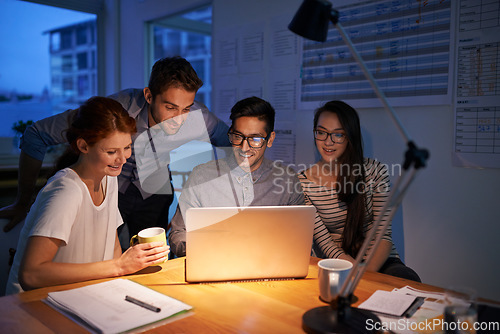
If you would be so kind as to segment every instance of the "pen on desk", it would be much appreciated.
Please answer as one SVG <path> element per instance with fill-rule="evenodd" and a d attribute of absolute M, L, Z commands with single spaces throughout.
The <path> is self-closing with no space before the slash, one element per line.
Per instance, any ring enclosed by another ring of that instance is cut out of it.
<path fill-rule="evenodd" d="M 156 312 L 160 312 L 161 310 L 160 308 L 144 302 L 132 297 L 127 295 L 125 298 L 125 300 L 132 303 L 145 308 L 152 311 Z"/>
<path fill-rule="evenodd" d="M 412 317 L 413 315 L 418 309 L 424 303 L 425 299 L 424 297 L 417 297 L 416 299 L 408 309 L 405 313 L 404 316 L 408 318 Z"/>

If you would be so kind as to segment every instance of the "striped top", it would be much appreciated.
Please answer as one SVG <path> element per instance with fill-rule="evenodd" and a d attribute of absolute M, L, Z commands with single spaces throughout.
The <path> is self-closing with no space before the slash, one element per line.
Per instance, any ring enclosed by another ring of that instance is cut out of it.
<path fill-rule="evenodd" d="M 321 258 L 338 258 L 344 252 L 341 246 L 341 236 L 343 232 L 347 215 L 347 207 L 345 202 L 339 202 L 336 189 L 322 186 L 308 179 L 302 170 L 298 177 L 301 182 L 305 196 L 305 201 L 307 205 L 314 205 L 316 208 L 316 214 L 314 232 L 314 243 L 313 248 L 317 256 Z M 390 188 L 389 177 L 386 166 L 375 160 L 366 157 L 364 161 L 365 177 L 366 205 L 366 218 L 364 226 L 364 234 L 366 235 L 373 225 L 373 223 L 381 213 L 389 195 Z M 382 240 L 386 240 L 392 243 L 392 230 L 390 224 Z M 393 246 L 389 257 L 399 257 L 394 245 Z M 388 216 L 387 212 L 384 216 Z"/>

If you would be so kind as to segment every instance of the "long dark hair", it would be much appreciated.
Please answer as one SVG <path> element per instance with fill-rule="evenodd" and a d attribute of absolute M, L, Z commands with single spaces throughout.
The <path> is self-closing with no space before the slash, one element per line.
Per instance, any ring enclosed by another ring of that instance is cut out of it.
<path fill-rule="evenodd" d="M 316 129 L 320 115 L 325 112 L 330 112 L 336 114 L 345 132 L 347 139 L 346 149 L 342 155 L 338 160 L 336 165 L 341 167 L 337 170 L 338 198 L 339 200 L 346 203 L 347 209 L 347 214 L 345 226 L 341 237 L 343 250 L 348 254 L 354 257 L 356 256 L 364 240 L 364 233 L 363 229 L 366 213 L 366 207 L 364 187 L 365 172 L 364 167 L 363 143 L 360 125 L 359 117 L 355 109 L 341 101 L 329 101 L 316 110 L 314 117 L 314 129 Z"/>
<path fill-rule="evenodd" d="M 136 125 L 135 121 L 127 112 L 120 103 L 110 98 L 102 97 L 92 97 L 83 104 L 78 110 L 65 134 L 69 145 L 66 151 L 57 161 L 55 167 L 55 171 L 68 167 L 77 162 L 80 152 L 77 146 L 77 141 L 80 137 L 85 140 L 89 146 L 91 146 L 110 135 L 116 131 L 133 134 L 136 132 Z"/>

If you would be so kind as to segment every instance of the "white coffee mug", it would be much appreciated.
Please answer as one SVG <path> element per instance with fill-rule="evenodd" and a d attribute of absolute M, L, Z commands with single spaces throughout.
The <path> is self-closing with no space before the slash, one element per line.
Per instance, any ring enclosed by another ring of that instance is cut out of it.
<path fill-rule="evenodd" d="M 343 284 L 346 280 L 353 265 L 350 261 L 339 259 L 323 259 L 318 262 L 319 270 L 318 274 L 320 297 L 323 301 L 329 303 L 337 297 Z"/>

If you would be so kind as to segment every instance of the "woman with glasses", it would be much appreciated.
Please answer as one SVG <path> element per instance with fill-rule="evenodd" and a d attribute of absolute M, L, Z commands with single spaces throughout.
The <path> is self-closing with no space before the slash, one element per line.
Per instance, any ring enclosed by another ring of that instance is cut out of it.
<path fill-rule="evenodd" d="M 316 147 L 321 157 L 317 163 L 299 174 L 307 204 L 316 206 L 317 211 L 315 224 L 313 250 L 319 258 L 339 258 L 354 262 L 367 234 L 380 214 L 388 198 L 390 189 L 388 172 L 386 166 L 375 160 L 364 157 L 360 124 L 357 112 L 349 105 L 341 101 L 330 101 L 315 111 L 313 132 Z M 390 225 L 367 268 L 369 270 L 378 271 L 395 276 L 421 281 L 414 271 L 403 264 L 392 242 Z"/>

